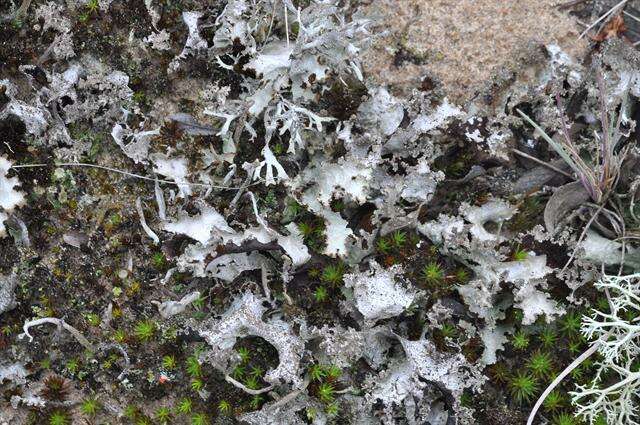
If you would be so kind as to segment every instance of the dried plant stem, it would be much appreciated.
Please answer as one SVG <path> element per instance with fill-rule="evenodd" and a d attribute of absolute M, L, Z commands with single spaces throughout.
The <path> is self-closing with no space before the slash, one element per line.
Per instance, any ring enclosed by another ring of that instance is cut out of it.
<path fill-rule="evenodd" d="M 229 190 L 239 190 L 259 183 L 260 182 L 255 182 L 247 186 L 235 187 L 213 185 L 204 183 L 180 183 L 169 180 L 158 179 L 145 176 L 114 168 L 95 164 L 83 163 L 67 162 L 69 163 L 37 164 L 13 165 L 12 169 L 51 167 L 82 167 L 99 169 L 124 175 L 130 177 L 136 178 L 149 181 L 163 183 L 178 186 L 186 186 L 218 189 Z"/>
<path fill-rule="evenodd" d="M 270 391 L 273 387 L 273 385 L 257 390 L 251 389 L 247 387 L 241 383 L 237 381 L 230 376 L 226 374 L 225 379 L 226 381 L 236 387 L 251 395 L 259 395 Z"/>
<path fill-rule="evenodd" d="M 50 317 L 25 322 L 23 326 L 23 336 L 27 336 L 29 339 L 29 341 L 33 341 L 33 337 L 30 335 L 29 330 L 31 327 L 38 326 L 44 324 L 52 324 L 56 325 L 59 329 L 63 328 L 71 333 L 80 344 L 91 351 L 94 351 L 94 347 L 78 330 L 61 319 Z"/>
<path fill-rule="evenodd" d="M 550 164 L 532 156 L 515 148 L 511 151 L 518 155 L 531 160 L 550 169 L 571 179 L 575 181 L 575 177 L 568 173 Z"/>
<path fill-rule="evenodd" d="M 25 15 L 30 5 L 31 1 L 32 0 L 23 0 L 20 6 L 16 11 L 15 13 L 15 17 L 16 19 L 20 19 L 23 15 Z"/>
<path fill-rule="evenodd" d="M 561 273 L 564 272 L 574 259 L 580 244 L 585 237 L 588 230 L 593 222 L 597 218 L 601 211 L 604 206 L 602 205 L 596 211 L 587 223 L 584 228 L 577 242 L 576 243 L 576 247 L 573 251 L 569 259 L 561 271 Z"/>
<path fill-rule="evenodd" d="M 606 12 L 595 21 L 591 24 L 580 34 L 579 39 L 583 38 L 588 32 L 602 21 L 606 20 L 607 18 L 611 16 L 617 11 L 625 6 L 628 0 L 622 0 Z"/>
<path fill-rule="evenodd" d="M 531 411 L 527 421 L 527 425 L 532 425 L 537 412 L 549 394 L 560 384 L 562 380 L 585 360 L 596 352 L 600 345 L 602 340 L 606 340 L 611 332 L 610 332 L 598 340 L 564 369 L 556 378 L 545 390 L 538 399 Z"/>

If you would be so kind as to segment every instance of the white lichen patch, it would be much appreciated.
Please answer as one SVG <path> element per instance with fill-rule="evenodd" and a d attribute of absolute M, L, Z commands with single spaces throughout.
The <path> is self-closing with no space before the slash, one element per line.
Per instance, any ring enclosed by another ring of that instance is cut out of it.
<path fill-rule="evenodd" d="M 400 279 L 401 268 L 396 266 L 386 270 L 375 262 L 370 262 L 371 268 L 369 272 L 348 274 L 343 277 L 346 288 L 352 288 L 356 307 L 368 323 L 373 323 L 378 320 L 394 317 L 405 311 L 411 304 L 417 295 L 416 291 L 405 287 Z"/>
<path fill-rule="evenodd" d="M 299 388 L 302 384 L 300 361 L 304 352 L 304 342 L 294 334 L 290 324 L 277 317 L 262 319 L 266 311 L 265 300 L 256 296 L 250 292 L 246 292 L 241 297 L 237 298 L 220 319 L 210 319 L 198 327 L 198 332 L 211 347 L 206 358 L 217 368 L 224 373 L 228 373 L 231 359 L 234 353 L 233 348 L 238 338 L 250 336 L 259 336 L 275 347 L 279 356 L 279 364 L 276 369 L 268 371 L 264 377 L 265 381 L 274 384 L 290 384 L 295 388 Z"/>
<path fill-rule="evenodd" d="M 460 208 L 460 212 L 472 225 L 470 230 L 471 234 L 481 242 L 490 241 L 495 241 L 501 239 L 500 232 L 500 226 L 504 221 L 509 219 L 516 213 L 516 209 L 506 202 L 501 200 L 494 200 L 479 206 L 475 206 L 465 205 Z M 494 232 L 488 231 L 485 227 L 487 223 L 493 223 L 498 226 L 498 231 Z"/>
<path fill-rule="evenodd" d="M 213 208 L 207 206 L 202 208 L 200 214 L 193 216 L 189 216 L 184 214 L 175 221 L 164 223 L 164 230 L 185 235 L 199 242 L 206 246 L 210 240 L 219 241 L 236 232 L 227 223 L 224 217 Z"/>
<path fill-rule="evenodd" d="M 6 232 L 4 222 L 8 219 L 8 215 L 13 212 L 15 208 L 21 205 L 25 202 L 24 194 L 15 188 L 21 185 L 17 177 L 6 177 L 12 165 L 11 161 L 0 155 L 0 237 L 5 236 Z"/>
<path fill-rule="evenodd" d="M 0 315 L 15 308 L 16 304 L 15 295 L 14 291 L 17 284 L 16 274 L 12 274 L 8 276 L 0 275 Z"/>

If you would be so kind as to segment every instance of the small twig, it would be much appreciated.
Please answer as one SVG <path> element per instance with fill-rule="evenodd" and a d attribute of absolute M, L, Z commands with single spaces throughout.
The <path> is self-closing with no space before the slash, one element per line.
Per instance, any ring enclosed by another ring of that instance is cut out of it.
<path fill-rule="evenodd" d="M 153 180 L 155 180 L 154 191 L 156 199 L 158 210 L 158 215 L 161 220 L 166 220 L 166 205 L 163 193 L 159 186 L 159 183 L 157 177 Z"/>
<path fill-rule="evenodd" d="M 146 234 L 153 240 L 154 244 L 159 244 L 160 240 L 156 233 L 147 225 L 142 206 L 140 197 L 137 197 L 135 204 L 137 212 L 138 213 L 141 225 Z"/>
<path fill-rule="evenodd" d="M 575 181 L 575 177 L 568 173 L 552 165 L 532 156 L 515 148 L 511 150 L 516 154 L 531 160 L 550 169 L 567 177 Z"/>
<path fill-rule="evenodd" d="M 622 0 L 606 12 L 595 21 L 591 24 L 580 34 L 579 39 L 583 38 L 588 32 L 602 21 L 605 20 L 612 15 L 619 9 L 623 8 L 629 0 Z"/>
<path fill-rule="evenodd" d="M 106 171 L 117 173 L 127 176 L 149 181 L 175 185 L 178 186 L 189 186 L 209 188 L 228 190 L 236 190 L 245 189 L 246 187 L 258 184 L 260 182 L 255 182 L 246 186 L 234 187 L 224 186 L 220 186 L 202 183 L 179 183 L 174 181 L 152 178 L 118 169 L 94 164 L 84 163 L 55 163 L 53 164 L 36 164 L 14 165 L 10 168 L 15 169 L 27 168 L 50 167 L 83 167 L 100 169 Z"/>
<path fill-rule="evenodd" d="M 587 232 L 593 222 L 601 212 L 602 208 L 604 208 L 604 204 L 599 207 L 585 226 L 576 244 L 576 246 L 572 253 L 572 254 L 560 273 L 564 272 L 573 260 L 578 250 L 580 244 L 586 235 Z"/>
<path fill-rule="evenodd" d="M 32 0 L 23 0 L 20 6 L 16 11 L 15 13 L 15 17 L 16 19 L 20 19 L 27 11 L 30 5 L 31 1 Z"/>
<path fill-rule="evenodd" d="M 297 397 L 297 396 L 305 391 L 309 384 L 309 378 L 305 378 L 303 382 L 303 386 L 300 388 L 295 390 L 284 396 L 268 407 L 271 410 L 275 409 L 286 404 Z"/>
<path fill-rule="evenodd" d="M 336 394 L 345 394 L 351 392 L 355 392 L 355 389 L 351 386 L 350 386 L 346 388 L 341 390 L 335 391 L 333 392 Z"/>
<path fill-rule="evenodd" d="M 640 22 L 640 18 L 639 18 L 632 14 L 627 12 L 628 11 L 623 11 L 623 15 L 624 14 L 637 21 L 638 22 Z"/>
<path fill-rule="evenodd" d="M 262 263 L 261 266 L 261 281 L 265 295 L 266 299 L 270 302 L 272 302 L 270 289 L 268 285 L 268 272 L 266 267 L 264 263 Z"/>
<path fill-rule="evenodd" d="M 229 208 L 233 208 L 243 194 L 245 188 L 249 187 L 251 185 L 250 182 L 253 177 L 253 172 L 255 168 L 251 166 L 251 168 L 246 170 L 247 172 L 247 176 L 242 186 L 238 191 L 232 200 L 229 205 L 230 205 Z"/>
<path fill-rule="evenodd" d="M 287 48 L 289 48 L 290 43 L 289 34 L 288 15 L 287 7 L 285 3 L 283 1 L 283 3 L 285 22 L 286 40 Z"/>
<path fill-rule="evenodd" d="M 259 395 L 265 393 L 269 391 L 273 388 L 273 385 L 257 390 L 251 389 L 247 387 L 241 383 L 237 381 L 230 376 L 226 374 L 225 379 L 226 381 L 231 384 L 247 393 L 251 395 Z"/>
<path fill-rule="evenodd" d="M 30 327 L 38 326 L 44 324 L 52 324 L 56 325 L 59 329 L 63 328 L 70 332 L 75 338 L 78 342 L 90 351 L 94 351 L 94 347 L 78 330 L 61 319 L 50 317 L 25 322 L 23 326 L 23 334 L 18 337 L 20 338 L 25 336 L 29 337 L 29 342 L 33 341 L 33 337 L 29 332 Z"/>

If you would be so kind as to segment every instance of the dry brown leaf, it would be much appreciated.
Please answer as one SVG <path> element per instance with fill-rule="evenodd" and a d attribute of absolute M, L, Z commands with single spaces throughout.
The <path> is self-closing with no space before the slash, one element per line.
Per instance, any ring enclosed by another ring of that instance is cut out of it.
<path fill-rule="evenodd" d="M 592 37 L 593 40 L 597 42 L 601 42 L 607 39 L 616 37 L 620 37 L 626 30 L 624 19 L 621 13 L 609 21 L 596 36 Z"/>

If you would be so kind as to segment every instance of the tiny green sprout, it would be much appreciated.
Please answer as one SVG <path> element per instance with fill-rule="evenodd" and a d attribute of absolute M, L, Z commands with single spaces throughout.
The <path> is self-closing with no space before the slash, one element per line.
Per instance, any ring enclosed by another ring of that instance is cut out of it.
<path fill-rule="evenodd" d="M 550 328 L 547 328 L 543 329 L 539 336 L 539 339 L 542 344 L 543 347 L 548 349 L 549 348 L 553 347 L 556 342 L 557 338 L 557 335 L 554 329 Z"/>
<path fill-rule="evenodd" d="M 7 325 L 6 325 L 2 327 L 2 334 L 5 336 L 10 336 L 12 333 L 13 332 L 11 326 Z"/>
<path fill-rule="evenodd" d="M 469 273 L 466 269 L 462 268 L 459 268 L 455 273 L 455 277 L 457 282 L 460 283 L 466 283 L 469 279 Z"/>
<path fill-rule="evenodd" d="M 41 360 L 39 364 L 41 368 L 46 370 L 51 368 L 51 360 L 50 358 L 46 358 L 42 360 Z"/>
<path fill-rule="evenodd" d="M 191 418 L 191 425 L 206 425 L 210 424 L 208 416 L 204 413 L 196 413 L 198 414 L 194 414 Z"/>
<path fill-rule="evenodd" d="M 327 373 L 325 369 L 322 365 L 318 364 L 314 364 L 310 367 L 309 372 L 310 376 L 312 380 L 320 381 L 321 380 L 325 377 Z"/>
<path fill-rule="evenodd" d="M 49 417 L 49 425 L 67 425 L 70 423 L 68 414 L 65 412 L 61 410 L 54 410 Z"/>
<path fill-rule="evenodd" d="M 326 283 L 333 285 L 336 285 L 342 282 L 344 271 L 342 265 L 338 264 L 339 265 L 329 265 L 325 266 L 322 272 L 321 276 L 321 280 Z"/>
<path fill-rule="evenodd" d="M 328 294 L 327 289 L 323 286 L 318 286 L 314 292 L 314 297 L 317 303 L 322 303 L 326 301 L 328 297 Z"/>
<path fill-rule="evenodd" d="M 176 368 L 177 364 L 176 360 L 174 355 L 164 355 L 162 359 L 162 365 L 164 369 L 168 370 L 172 370 Z"/>
<path fill-rule="evenodd" d="M 73 375 L 77 373 L 79 369 L 79 363 L 77 359 L 69 359 L 64 367 Z"/>
<path fill-rule="evenodd" d="M 113 227 L 117 226 L 122 223 L 122 217 L 117 213 L 113 213 L 108 219 L 108 224 L 112 226 Z"/>
<path fill-rule="evenodd" d="M 637 317 L 637 312 L 634 310 L 636 309 L 629 309 L 623 312 L 623 314 L 625 319 L 629 322 L 634 322 Z"/>
<path fill-rule="evenodd" d="M 589 358 L 588 358 L 584 360 L 583 361 L 581 365 L 585 370 L 588 370 L 594 366 L 594 362 L 593 359 Z"/>
<path fill-rule="evenodd" d="M 336 200 L 331 204 L 332 210 L 336 212 L 340 212 L 344 210 L 345 208 L 345 204 L 343 200 L 341 199 L 337 199 L 339 200 Z"/>
<path fill-rule="evenodd" d="M 570 374 L 573 381 L 579 381 L 583 378 L 584 374 L 584 370 L 580 365 L 571 370 Z"/>
<path fill-rule="evenodd" d="M 88 416 L 92 417 L 96 415 L 101 408 L 100 404 L 96 398 L 88 398 L 81 403 L 80 409 L 82 413 Z"/>
<path fill-rule="evenodd" d="M 572 354 L 576 354 L 582 351 L 583 341 L 583 340 L 579 338 L 575 338 L 575 339 L 570 340 L 568 345 L 568 349 Z"/>
<path fill-rule="evenodd" d="M 124 330 L 120 329 L 116 329 L 118 330 L 115 330 L 112 336 L 112 339 L 116 342 L 120 343 L 124 343 L 126 339 L 127 336 Z"/>
<path fill-rule="evenodd" d="M 218 404 L 218 411 L 222 414 L 227 415 L 231 412 L 232 408 L 230 403 L 226 400 L 221 400 Z"/>
<path fill-rule="evenodd" d="M 383 254 L 387 254 L 391 249 L 391 243 L 385 238 L 382 238 L 382 237 L 377 240 L 376 245 L 378 251 Z"/>
<path fill-rule="evenodd" d="M 237 351 L 238 354 L 242 363 L 246 363 L 250 360 L 251 356 L 250 350 L 248 348 L 244 347 L 239 347 Z"/>
<path fill-rule="evenodd" d="M 294 218 L 302 212 L 302 206 L 299 204 L 293 199 L 289 198 L 286 203 L 286 205 L 284 215 L 290 217 L 290 218 Z"/>
<path fill-rule="evenodd" d="M 202 321 L 207 315 L 207 313 L 203 311 L 197 311 L 193 313 L 193 318 L 198 321 Z M 195 304 L 194 305 L 195 307 Z"/>
<path fill-rule="evenodd" d="M 516 332 L 513 336 L 512 343 L 513 347 L 518 350 L 525 350 L 529 345 L 530 340 L 529 337 L 524 331 L 521 330 Z"/>
<path fill-rule="evenodd" d="M 319 384 L 317 392 L 319 399 L 323 402 L 328 404 L 333 402 L 335 397 L 335 390 L 332 384 L 327 382 Z"/>
<path fill-rule="evenodd" d="M 92 13 L 96 13 L 99 9 L 99 1 L 97 0 L 89 0 L 85 6 L 88 11 Z"/>
<path fill-rule="evenodd" d="M 342 370 L 337 366 L 336 365 L 332 365 L 326 368 L 326 372 L 327 378 L 334 380 L 339 378 L 342 374 Z"/>
<path fill-rule="evenodd" d="M 574 335 L 578 333 L 580 329 L 582 322 L 581 315 L 574 311 L 570 311 L 562 318 L 561 325 L 561 330 L 566 334 L 570 335 Z"/>
<path fill-rule="evenodd" d="M 422 268 L 421 274 L 422 278 L 429 284 L 437 284 L 443 281 L 445 276 L 445 272 L 439 264 L 435 262 L 431 262 L 426 265 Z"/>
<path fill-rule="evenodd" d="M 151 419 L 146 416 L 142 415 L 137 418 L 135 422 L 136 425 L 152 425 L 152 423 Z"/>
<path fill-rule="evenodd" d="M 232 371 L 232 377 L 237 380 L 241 380 L 244 376 L 245 372 L 245 367 L 241 365 L 237 365 Z"/>
<path fill-rule="evenodd" d="M 523 261 L 527 259 L 528 255 L 528 253 L 518 245 L 518 246 L 514 251 L 512 255 L 512 259 L 515 261 Z"/>
<path fill-rule="evenodd" d="M 177 411 L 181 414 L 187 414 L 191 413 L 192 409 L 192 403 L 191 399 L 187 398 L 183 398 L 179 403 L 177 409 Z"/>
<path fill-rule="evenodd" d="M 246 387 L 252 390 L 256 390 L 259 389 L 259 385 L 258 380 L 255 376 L 249 376 L 245 381 L 245 383 L 244 383 Z"/>
<path fill-rule="evenodd" d="M 278 156 L 283 154 L 285 150 L 283 144 L 279 142 L 278 142 L 274 144 L 272 148 L 271 148 L 274 155 Z"/>
<path fill-rule="evenodd" d="M 500 383 L 506 383 L 509 378 L 509 372 L 507 368 L 504 363 L 497 363 L 490 367 L 490 372 L 491 376 L 495 382 Z"/>
<path fill-rule="evenodd" d="M 400 248 L 403 247 L 407 240 L 407 236 L 405 232 L 399 231 L 397 231 L 392 234 L 391 240 L 396 248 Z"/>
<path fill-rule="evenodd" d="M 524 316 L 523 310 L 516 308 L 514 308 L 513 311 L 513 318 L 516 324 L 517 323 L 522 323 Z"/>
<path fill-rule="evenodd" d="M 259 378 L 263 376 L 264 372 L 264 371 L 261 367 L 257 366 L 253 366 L 251 369 L 250 374 L 252 377 Z"/>
<path fill-rule="evenodd" d="M 138 410 L 136 406 L 130 404 L 125 407 L 123 414 L 126 418 L 130 420 L 134 420 L 138 413 Z"/>
<path fill-rule="evenodd" d="M 99 315 L 95 313 L 87 313 L 85 317 L 87 321 L 90 325 L 95 327 L 99 326 L 99 325 L 101 321 Z"/>
<path fill-rule="evenodd" d="M 601 297 L 597 299 L 596 305 L 598 310 L 602 312 L 608 312 L 610 307 L 608 299 L 605 297 Z"/>
<path fill-rule="evenodd" d="M 525 404 L 530 402 L 536 394 L 538 387 L 536 379 L 531 375 L 524 372 L 518 372 L 511 380 L 509 384 L 512 397 L 519 404 Z"/>
<path fill-rule="evenodd" d="M 191 355 L 193 356 L 189 356 L 186 360 L 186 370 L 189 375 L 194 378 L 199 377 L 201 376 L 202 372 L 201 364 L 200 363 L 198 359 L 195 355 Z"/>
<path fill-rule="evenodd" d="M 192 380 L 190 385 L 192 390 L 196 392 L 199 392 L 204 389 L 204 383 L 202 380 L 202 379 L 197 378 Z"/>
<path fill-rule="evenodd" d="M 444 323 L 441 328 L 440 331 L 442 337 L 447 338 L 454 338 L 457 334 L 457 330 L 454 324 Z"/>
<path fill-rule="evenodd" d="M 155 419 L 160 423 L 164 425 L 164 424 L 168 424 L 171 418 L 171 410 L 167 407 L 163 406 L 158 408 L 155 412 Z"/>
<path fill-rule="evenodd" d="M 550 354 L 546 352 L 536 351 L 531 357 L 528 362 L 528 367 L 531 372 L 535 377 L 540 378 L 545 378 L 550 376 L 552 372 L 553 367 L 553 363 Z"/>
<path fill-rule="evenodd" d="M 302 235 L 304 239 L 312 237 L 314 233 L 314 227 L 308 223 L 304 222 L 301 222 L 297 224 L 297 225 L 301 235 Z"/>
<path fill-rule="evenodd" d="M 321 273 L 320 274 L 320 270 L 317 268 L 313 267 L 309 269 L 307 273 L 308 273 L 309 278 L 316 279 L 314 278 L 319 278 Z"/>
<path fill-rule="evenodd" d="M 567 413 L 563 413 L 556 415 L 553 419 L 551 423 L 553 425 L 578 425 L 579 423 L 577 419 L 572 415 Z"/>
<path fill-rule="evenodd" d="M 607 422 L 605 416 L 601 415 L 597 417 L 593 423 L 593 425 L 607 425 Z"/>
<path fill-rule="evenodd" d="M 257 394 L 253 396 L 250 402 L 250 408 L 254 410 L 255 410 L 259 409 L 261 404 L 263 401 L 263 399 L 261 395 Z"/>
<path fill-rule="evenodd" d="M 274 191 L 271 190 L 265 195 L 264 200 L 264 204 L 268 206 L 273 207 L 277 206 L 277 199 L 276 195 Z"/>
<path fill-rule="evenodd" d="M 469 407 L 472 403 L 473 399 L 470 393 L 469 393 L 465 391 L 465 392 L 462 393 L 460 397 L 460 403 L 462 406 Z"/>
<path fill-rule="evenodd" d="M 543 403 L 543 406 L 546 411 L 553 411 L 558 409 L 562 406 L 564 401 L 562 396 L 560 392 L 555 389 L 548 394 Z"/>
<path fill-rule="evenodd" d="M 103 362 L 102 367 L 105 369 L 110 369 L 113 365 L 118 359 L 118 355 L 114 353 L 113 353 Z"/>
<path fill-rule="evenodd" d="M 136 103 L 141 105 L 145 103 L 146 101 L 146 94 L 142 91 L 137 91 L 133 93 L 132 100 Z"/>
<path fill-rule="evenodd" d="M 166 263 L 166 259 L 164 253 L 160 252 L 155 252 L 151 257 L 151 261 L 153 265 L 156 269 L 162 269 L 165 267 Z"/>
<path fill-rule="evenodd" d="M 200 310 L 204 308 L 207 297 L 203 296 L 201 296 L 199 297 L 193 301 L 192 305 L 197 309 Z"/>
<path fill-rule="evenodd" d="M 307 407 L 306 410 L 306 414 L 308 420 L 313 421 L 316 419 L 318 412 L 316 408 L 314 407 Z"/>
<path fill-rule="evenodd" d="M 153 336 L 156 329 L 156 323 L 150 320 L 145 320 L 137 323 L 134 329 L 134 335 L 142 342 L 146 342 L 150 340 Z"/>
<path fill-rule="evenodd" d="M 333 417 L 337 416 L 339 411 L 339 407 L 337 403 L 333 402 L 334 403 L 329 403 L 325 408 L 325 412 L 329 417 Z"/>

